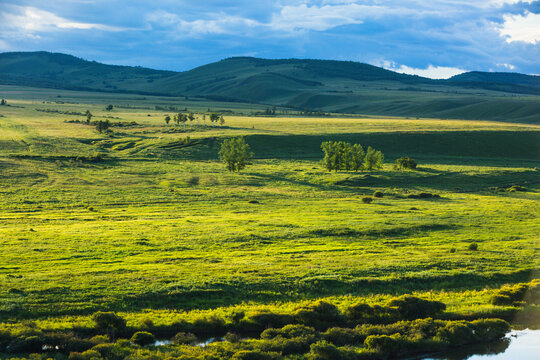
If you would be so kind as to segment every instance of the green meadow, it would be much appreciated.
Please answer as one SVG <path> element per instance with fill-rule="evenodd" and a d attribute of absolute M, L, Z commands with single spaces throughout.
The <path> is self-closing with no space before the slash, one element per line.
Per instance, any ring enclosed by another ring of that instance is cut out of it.
<path fill-rule="evenodd" d="M 95 329 L 92 314 L 113 311 L 127 321 L 127 330 L 115 338 L 128 338 L 137 330 L 145 330 L 162 339 L 171 339 L 176 332 L 193 332 L 199 339 L 237 333 L 248 340 L 224 341 L 202 348 L 179 342 L 161 347 L 143 347 L 111 338 L 114 356 L 101 349 L 85 358 L 323 359 L 321 346 L 334 346 L 344 358 L 377 358 L 380 348 L 350 341 L 346 350 L 324 333 L 330 327 L 305 321 L 302 324 L 318 329 L 313 341 L 296 352 L 258 344 L 260 331 L 277 324 L 292 326 L 297 323 L 283 320 L 303 307 L 313 310 L 318 300 L 333 305 L 342 317 L 354 303 L 388 306 L 390 300 L 405 294 L 446 304 L 446 310 L 437 315 L 438 321 L 467 321 L 501 317 L 515 327 L 538 325 L 538 306 L 522 298 L 503 304 L 490 299 L 506 287 L 538 280 L 540 222 L 540 125 L 488 121 L 426 119 L 329 114 L 327 117 L 306 117 L 278 108 L 275 116 L 253 116 L 267 107 L 255 104 L 204 102 L 180 98 L 0 86 L 0 97 L 7 99 L 7 106 L 0 106 L 0 329 L 9 337 L 55 331 L 85 339 L 102 333 Z M 382 150 L 385 156 L 384 168 L 375 171 L 327 172 L 322 165 L 321 141 L 347 141 Z M 230 173 L 218 159 L 221 140 L 242 135 L 255 154 L 252 162 L 240 173 Z M 169 107 L 194 111 L 197 119 L 184 125 L 165 124 L 164 117 L 179 111 L 162 110 Z M 4 346 L 5 357 L 23 357 L 27 353 L 44 352 L 43 357 L 66 358 L 71 351 L 19 351 Z M 409 155 L 419 163 L 416 171 L 394 171 L 394 159 Z M 93 113 L 92 121 L 108 120 L 114 124 L 107 134 L 85 124 L 85 111 Z M 253 320 L 256 313 L 279 314 L 282 318 L 262 325 Z M 217 112 L 225 116 L 223 126 L 210 123 L 208 113 Z M 247 323 L 262 326 L 243 331 Z M 376 334 L 394 334 L 387 327 Z M 361 325 L 335 321 L 343 327 Z M 208 324 L 198 328 L 194 324 L 207 320 Z M 362 198 L 373 197 L 369 205 Z"/>

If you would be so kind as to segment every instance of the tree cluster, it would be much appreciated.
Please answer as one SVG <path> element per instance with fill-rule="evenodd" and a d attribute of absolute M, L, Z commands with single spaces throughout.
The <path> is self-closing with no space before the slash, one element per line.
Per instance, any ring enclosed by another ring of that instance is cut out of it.
<path fill-rule="evenodd" d="M 347 142 L 337 141 L 328 141 L 321 144 L 321 148 L 325 155 L 323 161 L 325 168 L 329 171 L 336 171 L 343 170 L 348 171 L 369 170 L 378 169 L 382 167 L 384 160 L 384 156 L 381 152 L 369 147 L 365 153 L 361 144 L 351 144 Z"/>
<path fill-rule="evenodd" d="M 7 105 L 7 101 L 6 100 L 2 98 L 0 101 L 0 105 L 5 106 L 3 105 Z"/>

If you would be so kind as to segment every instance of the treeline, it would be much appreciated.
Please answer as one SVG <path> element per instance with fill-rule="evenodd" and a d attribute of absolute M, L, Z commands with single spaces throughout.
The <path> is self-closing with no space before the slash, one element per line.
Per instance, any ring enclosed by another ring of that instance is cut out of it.
<path fill-rule="evenodd" d="M 369 147 L 364 151 L 363 147 L 359 144 L 353 144 L 341 141 L 328 141 L 321 144 L 321 148 L 325 155 L 323 161 L 325 168 L 329 171 L 337 171 L 342 170 L 349 171 L 370 170 L 383 168 L 384 156 L 382 152 Z"/>

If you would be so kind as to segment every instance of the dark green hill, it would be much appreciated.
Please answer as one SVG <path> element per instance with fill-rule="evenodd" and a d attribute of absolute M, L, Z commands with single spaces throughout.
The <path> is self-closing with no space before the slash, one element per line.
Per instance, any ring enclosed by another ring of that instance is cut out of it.
<path fill-rule="evenodd" d="M 287 59 L 273 60 L 244 57 L 231 58 L 183 72 L 161 71 L 138 67 L 106 65 L 81 59 L 68 55 L 43 52 L 19 53 L 0 53 L 0 83 L 26 86 L 178 96 L 194 96 L 217 100 L 251 102 L 285 106 L 299 110 L 421 117 L 476 119 L 540 123 L 540 77 L 520 74 L 471 72 L 456 76 L 448 80 L 435 80 L 398 73 L 367 64 L 345 61 Z"/>

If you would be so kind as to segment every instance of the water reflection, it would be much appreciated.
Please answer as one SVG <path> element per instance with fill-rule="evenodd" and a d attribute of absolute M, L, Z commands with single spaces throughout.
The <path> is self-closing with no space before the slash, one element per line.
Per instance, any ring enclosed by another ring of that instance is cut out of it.
<path fill-rule="evenodd" d="M 495 342 L 470 346 L 448 352 L 443 354 L 438 354 L 434 356 L 424 357 L 425 360 L 479 360 L 483 359 L 496 360 L 522 360 L 539 358 L 540 350 L 540 330 L 523 330 L 519 331 L 512 331 L 504 338 Z"/>

